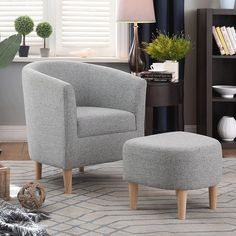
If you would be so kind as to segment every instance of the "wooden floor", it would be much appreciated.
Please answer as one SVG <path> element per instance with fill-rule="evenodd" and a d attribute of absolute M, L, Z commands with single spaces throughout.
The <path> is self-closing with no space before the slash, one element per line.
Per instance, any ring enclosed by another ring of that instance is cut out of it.
<path fill-rule="evenodd" d="M 227 158 L 228 157 L 236 157 L 236 149 L 224 149 L 223 152 L 223 157 Z"/>
<path fill-rule="evenodd" d="M 0 149 L 2 149 L 2 152 L 0 156 L 0 161 L 3 160 L 29 160 L 28 147 L 26 142 L 22 143 L 23 142 L 18 142 L 16 143 L 0 143 Z M 236 157 L 236 150 L 234 149 L 230 150 L 223 150 L 223 156 L 226 157 Z"/>
<path fill-rule="evenodd" d="M 29 160 L 28 148 L 27 143 L 23 143 L 19 142 L 17 143 L 0 143 L 0 149 L 2 149 L 2 152 L 0 156 L 0 160 Z"/>

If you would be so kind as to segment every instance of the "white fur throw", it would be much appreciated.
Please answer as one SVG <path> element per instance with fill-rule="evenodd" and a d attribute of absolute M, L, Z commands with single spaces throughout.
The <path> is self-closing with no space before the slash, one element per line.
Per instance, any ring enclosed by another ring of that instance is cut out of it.
<path fill-rule="evenodd" d="M 0 200 L 0 235 L 11 235 L 32 236 L 48 236 L 48 234 L 45 229 L 44 229 L 36 224 L 36 222 L 40 221 L 43 217 L 43 215 L 39 213 L 31 213 L 26 210 L 22 208 L 19 208 L 6 202 L 2 200 Z"/>

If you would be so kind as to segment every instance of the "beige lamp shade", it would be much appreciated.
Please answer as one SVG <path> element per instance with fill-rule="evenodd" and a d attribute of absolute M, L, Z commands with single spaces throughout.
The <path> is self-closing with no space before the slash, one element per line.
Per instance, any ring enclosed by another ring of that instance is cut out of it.
<path fill-rule="evenodd" d="M 117 20 L 118 22 L 135 23 L 149 23 L 156 22 L 155 17 L 153 2 L 153 0 L 117 0 Z"/>

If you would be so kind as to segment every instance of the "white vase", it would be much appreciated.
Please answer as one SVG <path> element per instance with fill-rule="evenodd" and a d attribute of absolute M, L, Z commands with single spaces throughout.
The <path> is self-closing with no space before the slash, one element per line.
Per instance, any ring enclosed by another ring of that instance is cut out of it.
<path fill-rule="evenodd" d="M 220 120 L 217 128 L 219 136 L 221 137 L 223 141 L 233 141 L 235 139 L 236 135 L 236 120 L 233 118 L 235 117 L 223 116 Z"/>
<path fill-rule="evenodd" d="M 165 70 L 169 72 L 173 72 L 174 73 L 173 77 L 173 81 L 176 82 L 180 81 L 179 80 L 179 62 L 175 61 L 168 60 L 166 61 L 165 62 L 165 67 L 164 65 Z"/>
<path fill-rule="evenodd" d="M 235 0 L 220 0 L 220 8 L 223 9 L 234 9 L 235 5 Z"/>
<path fill-rule="evenodd" d="M 40 48 L 40 53 L 41 57 L 49 57 L 50 49 L 48 48 Z"/>

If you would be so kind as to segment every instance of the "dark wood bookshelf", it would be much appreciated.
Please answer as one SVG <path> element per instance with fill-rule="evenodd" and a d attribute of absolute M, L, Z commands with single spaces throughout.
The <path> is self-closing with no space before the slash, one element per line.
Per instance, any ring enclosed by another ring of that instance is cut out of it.
<path fill-rule="evenodd" d="M 236 98 L 226 99 L 219 96 L 212 88 L 213 85 L 232 85 L 236 86 L 236 55 L 229 56 L 221 55 L 212 34 L 212 26 L 236 26 L 236 10 L 216 9 L 198 9 L 197 12 L 198 29 L 197 36 L 198 37 L 197 42 L 198 47 L 197 50 L 197 132 L 201 134 L 216 138 L 221 142 L 224 149 L 236 149 L 236 141 L 232 142 L 222 142 L 217 132 L 217 125 L 222 116 L 231 116 L 236 117 Z"/>

